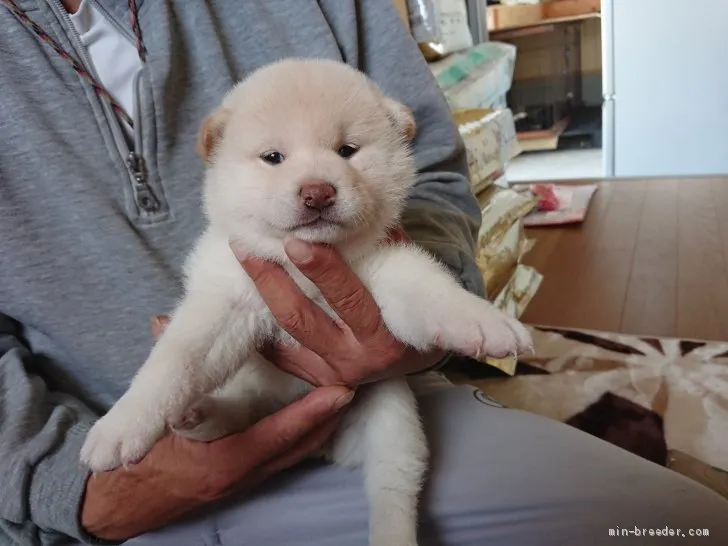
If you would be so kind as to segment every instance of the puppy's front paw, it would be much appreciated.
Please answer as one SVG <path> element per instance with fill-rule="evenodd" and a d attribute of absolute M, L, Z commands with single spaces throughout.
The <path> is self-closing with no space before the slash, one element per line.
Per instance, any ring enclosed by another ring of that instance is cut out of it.
<path fill-rule="evenodd" d="M 136 415 L 132 412 L 124 411 L 124 408 L 115 406 L 90 429 L 80 454 L 81 462 L 94 472 L 101 472 L 110 470 L 136 462 L 145 456 L 164 432 L 164 420 L 157 417 Z"/>
<path fill-rule="evenodd" d="M 471 295 L 464 304 L 439 318 L 438 342 L 450 349 L 474 358 L 491 357 L 499 358 L 523 353 L 532 350 L 532 341 L 530 333 L 520 321 L 504 313 L 488 302 Z"/>

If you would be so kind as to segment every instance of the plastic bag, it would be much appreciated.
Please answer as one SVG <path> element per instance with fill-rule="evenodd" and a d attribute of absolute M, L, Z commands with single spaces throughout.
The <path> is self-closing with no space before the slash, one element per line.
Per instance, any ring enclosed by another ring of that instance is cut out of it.
<path fill-rule="evenodd" d="M 534 243 L 526 237 L 523 223 L 524 217 L 536 206 L 536 199 L 530 194 L 519 193 L 513 190 L 493 186 L 477 196 L 482 212 L 482 221 L 478 239 L 476 262 L 482 274 L 488 298 L 492 301 L 503 291 L 510 281 L 525 254 L 532 248 Z"/>
<path fill-rule="evenodd" d="M 474 42 L 469 28 L 467 6 L 465 0 L 408 0 L 408 5 L 412 33 L 424 55 L 429 60 L 434 60 L 465 49 L 472 47 Z"/>
<path fill-rule="evenodd" d="M 543 279 L 542 275 L 532 267 L 520 264 L 516 268 L 513 275 L 508 283 L 494 301 L 494 305 L 506 313 L 516 318 L 520 318 L 523 314 L 537 292 Z"/>
<path fill-rule="evenodd" d="M 452 114 L 466 148 L 471 186 L 475 192 L 481 191 L 496 179 L 505 170 L 507 163 L 519 154 L 521 150 L 517 137 L 513 115 L 509 109 L 500 110 L 484 109 L 457 110 Z"/>
<path fill-rule="evenodd" d="M 481 205 L 482 221 L 478 237 L 478 248 L 491 247 L 500 243 L 516 221 L 524 217 L 536 207 L 537 200 L 532 194 L 520 193 L 510 189 L 492 186 L 475 196 Z"/>
<path fill-rule="evenodd" d="M 449 56 L 441 60 L 429 63 L 429 67 L 446 99 L 451 110 L 486 108 L 505 108 L 505 97 L 512 84 L 516 55 L 516 47 L 502 42 L 485 42 Z"/>
<path fill-rule="evenodd" d="M 412 35 L 418 44 L 422 44 L 434 42 L 438 42 L 442 34 L 440 27 L 439 19 L 435 7 L 435 0 L 407 0 L 407 4 Z"/>
<path fill-rule="evenodd" d="M 522 220 L 516 220 L 502 239 L 490 245 L 478 247 L 476 262 L 482 274 L 488 299 L 493 301 L 507 285 L 523 257 L 533 246 L 534 242 L 526 237 Z"/>

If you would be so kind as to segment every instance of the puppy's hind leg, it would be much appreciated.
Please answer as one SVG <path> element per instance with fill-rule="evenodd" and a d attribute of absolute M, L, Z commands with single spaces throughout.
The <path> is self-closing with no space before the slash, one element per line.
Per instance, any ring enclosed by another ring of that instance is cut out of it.
<path fill-rule="evenodd" d="M 350 409 L 341 424 L 339 433 L 334 442 L 332 454 L 335 462 L 348 467 L 362 466 L 370 513 L 369 520 L 369 546 L 417 546 L 418 499 L 428 462 L 428 451 L 427 442 L 419 416 L 415 398 L 405 379 L 393 379 L 361 388 L 355 406 Z"/>

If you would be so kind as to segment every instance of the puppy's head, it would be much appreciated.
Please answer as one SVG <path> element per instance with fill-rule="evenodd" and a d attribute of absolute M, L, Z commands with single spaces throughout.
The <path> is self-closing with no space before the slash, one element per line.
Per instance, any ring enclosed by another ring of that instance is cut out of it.
<path fill-rule="evenodd" d="M 232 239 L 256 248 L 280 242 L 286 236 L 338 245 L 380 237 L 397 220 L 416 172 L 408 147 L 415 133 L 414 118 L 406 107 L 386 96 L 364 75 L 342 63 L 323 60 L 286 60 L 262 68 L 237 85 L 203 124 L 198 150 L 208 163 L 205 192 L 206 212 L 211 223 Z"/>

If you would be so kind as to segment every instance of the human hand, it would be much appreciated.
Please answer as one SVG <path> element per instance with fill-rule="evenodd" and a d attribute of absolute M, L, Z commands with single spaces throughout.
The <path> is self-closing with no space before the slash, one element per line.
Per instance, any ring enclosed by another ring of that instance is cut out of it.
<path fill-rule="evenodd" d="M 234 492 L 247 492 L 275 473 L 292 466 L 318 451 L 327 441 L 338 425 L 341 415 L 340 410 L 352 400 L 353 392 L 342 386 L 320 387 L 301 400 L 260 421 L 245 431 L 208 443 L 191 441 L 173 434 L 164 436 L 138 464 L 91 476 L 87 483 L 81 514 L 81 523 L 90 535 L 106 540 L 124 540 L 162 527 L 206 504 Z M 152 322 L 155 335 L 160 335 L 164 325 L 164 320 Z"/>
<path fill-rule="evenodd" d="M 360 280 L 332 247 L 293 240 L 286 243 L 286 252 L 295 266 L 318 287 L 321 293 L 341 320 L 333 320 L 316 304 L 307 298 L 280 265 L 255 258 L 242 258 L 241 263 L 281 327 L 300 343 L 299 347 L 274 346 L 266 348 L 263 355 L 282 369 L 316 385 L 355 385 L 416 372 L 433 366 L 445 356 L 441 350 L 423 354 L 401 343 L 387 330 L 376 302 Z M 399 242 L 408 240 L 403 231 L 395 231 L 390 236 L 390 241 Z"/>

